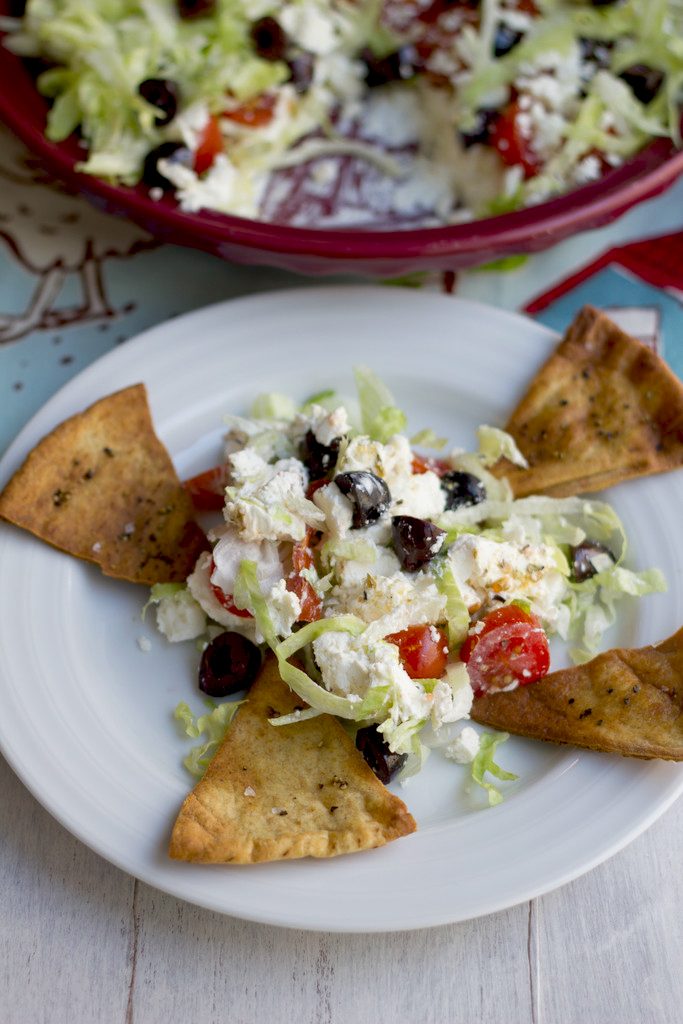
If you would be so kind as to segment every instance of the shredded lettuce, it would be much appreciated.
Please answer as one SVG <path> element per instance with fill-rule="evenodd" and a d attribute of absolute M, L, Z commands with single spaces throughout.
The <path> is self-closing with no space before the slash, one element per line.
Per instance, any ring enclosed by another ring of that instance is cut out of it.
<path fill-rule="evenodd" d="M 447 439 L 437 435 L 433 429 L 429 428 L 424 428 L 413 435 L 410 439 L 411 445 L 420 446 L 436 450 L 440 450 L 444 448 L 447 443 Z"/>
<path fill-rule="evenodd" d="M 493 783 L 486 781 L 485 777 L 487 773 L 502 781 L 515 781 L 518 776 L 501 768 L 494 760 L 497 747 L 509 738 L 509 734 L 493 732 L 481 734 L 479 751 L 472 762 L 471 767 L 471 774 L 472 780 L 487 791 L 489 806 L 494 806 L 502 802 L 503 797 L 500 791 Z"/>
<path fill-rule="evenodd" d="M 405 429 L 407 422 L 406 416 L 395 404 L 393 396 L 389 390 L 373 371 L 364 366 L 356 366 L 354 372 L 360 405 L 362 426 L 365 433 L 375 440 L 386 443 L 393 434 L 399 433 Z"/>
<path fill-rule="evenodd" d="M 292 420 L 296 414 L 297 410 L 296 404 L 289 396 L 275 392 L 261 394 L 255 398 L 250 409 L 250 416 L 255 419 L 272 420 Z"/>
<path fill-rule="evenodd" d="M 453 650 L 459 648 L 467 635 L 470 622 L 469 612 L 455 577 L 446 558 L 433 560 L 432 565 L 438 588 L 446 597 L 446 612 L 449 648 Z"/>
<path fill-rule="evenodd" d="M 376 550 L 372 543 L 364 540 L 350 538 L 352 539 L 331 539 L 324 542 L 320 549 L 320 558 L 323 565 L 331 566 L 335 560 L 355 561 L 368 565 L 375 564 Z"/>
<path fill-rule="evenodd" d="M 365 631 L 366 624 L 353 615 L 340 615 L 316 621 L 305 626 L 274 647 L 281 677 L 286 684 L 312 707 L 320 711 L 332 714 L 345 719 L 357 719 L 361 700 L 354 701 L 329 692 L 298 667 L 290 663 L 289 659 L 324 633 L 330 630 L 349 633 L 355 636 Z"/>
<path fill-rule="evenodd" d="M 504 457 L 514 464 L 522 468 L 528 468 L 528 462 L 519 449 L 513 437 L 501 429 L 482 424 L 477 431 L 479 455 L 484 466 L 492 466 Z"/>
<path fill-rule="evenodd" d="M 275 650 L 278 644 L 278 640 L 267 604 L 260 587 L 256 562 L 249 560 L 243 560 L 235 580 L 233 595 L 233 600 L 237 609 L 248 610 L 254 615 L 258 631 L 271 649 Z"/>
<path fill-rule="evenodd" d="M 204 742 L 194 747 L 184 759 L 183 763 L 190 773 L 199 778 L 203 775 L 223 738 L 237 711 L 244 701 L 228 702 L 217 705 L 207 700 L 210 711 L 200 716 L 195 716 L 186 702 L 180 702 L 174 710 L 174 719 L 181 723 L 185 735 L 195 740 L 204 735 L 208 738 Z"/>
<path fill-rule="evenodd" d="M 625 596 L 642 596 L 653 593 L 666 591 L 667 585 L 663 574 L 657 569 L 636 572 L 616 565 L 580 583 L 569 582 L 570 590 L 568 601 L 570 612 L 570 626 L 567 639 L 577 645 L 570 648 L 570 655 L 575 662 L 582 662 L 590 659 L 598 652 L 604 633 L 617 619 L 617 603 Z"/>

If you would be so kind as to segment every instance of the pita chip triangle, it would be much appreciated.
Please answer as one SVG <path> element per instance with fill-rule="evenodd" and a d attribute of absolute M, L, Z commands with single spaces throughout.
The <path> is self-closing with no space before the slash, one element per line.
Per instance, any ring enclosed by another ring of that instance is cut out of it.
<path fill-rule="evenodd" d="M 559 497 L 600 490 L 631 478 L 666 471 L 683 466 L 683 384 L 651 349 L 619 329 L 608 317 L 589 306 L 580 312 L 557 349 L 539 371 L 506 426 L 530 464 L 528 469 L 520 469 L 503 460 L 496 468 L 496 475 L 506 475 L 517 498 L 536 493 Z"/>
<path fill-rule="evenodd" d="M 185 580 L 207 540 L 195 521 L 191 500 L 179 480 L 167 451 L 154 432 L 144 384 L 137 384 L 108 396 L 58 426 L 35 446 L 0 495 L 0 516 L 68 554 L 99 565 L 106 575 L 144 584 Z"/>
<path fill-rule="evenodd" d="M 271 726 L 269 718 L 301 708 L 300 699 L 281 681 L 275 658 L 269 656 L 202 779 L 185 800 L 173 828 L 169 851 L 171 858 L 204 863 L 252 863 L 304 857 L 328 857 L 377 847 L 417 829 L 403 802 L 387 790 L 374 775 L 341 725 L 331 716 L 323 715 L 286 726 Z"/>
<path fill-rule="evenodd" d="M 477 698 L 472 709 L 472 718 L 481 724 L 527 737 L 647 759 L 683 760 L 683 629 L 659 644 L 638 649 L 616 649 L 605 652 L 583 665 L 551 673 L 537 683 Z"/>

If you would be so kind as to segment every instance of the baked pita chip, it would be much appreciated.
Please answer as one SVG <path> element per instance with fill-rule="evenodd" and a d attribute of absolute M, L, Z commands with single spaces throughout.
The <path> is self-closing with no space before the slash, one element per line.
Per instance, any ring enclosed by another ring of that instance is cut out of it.
<path fill-rule="evenodd" d="M 388 791 L 374 775 L 341 725 L 332 716 L 324 715 L 287 726 L 272 726 L 268 718 L 292 712 L 302 703 L 281 680 L 275 659 L 269 657 L 201 781 L 185 800 L 173 829 L 169 851 L 171 858 L 204 863 L 252 863 L 304 857 L 328 857 L 377 847 L 416 830 L 416 825 L 402 801 Z"/>
<path fill-rule="evenodd" d="M 194 520 L 192 503 L 179 480 L 166 449 L 154 433 L 144 385 L 137 384 L 102 399 L 84 411 L 60 424 L 35 447 L 0 495 L 0 517 L 27 530 L 62 551 L 98 565 L 106 575 L 144 584 L 185 580 L 207 540 Z"/>
<path fill-rule="evenodd" d="M 683 384 L 651 349 L 619 329 L 607 316 L 588 306 L 579 313 L 562 342 L 538 373 L 506 426 L 530 464 L 528 469 L 521 469 L 504 460 L 496 468 L 496 475 L 506 475 L 517 498 L 536 493 L 559 497 L 600 490 L 631 478 L 666 471 L 683 466 Z"/>
<path fill-rule="evenodd" d="M 613 649 L 582 665 L 552 673 L 537 683 L 477 698 L 472 709 L 472 718 L 482 724 L 527 737 L 647 759 L 683 760 L 683 629 L 658 645 L 635 649 Z"/>

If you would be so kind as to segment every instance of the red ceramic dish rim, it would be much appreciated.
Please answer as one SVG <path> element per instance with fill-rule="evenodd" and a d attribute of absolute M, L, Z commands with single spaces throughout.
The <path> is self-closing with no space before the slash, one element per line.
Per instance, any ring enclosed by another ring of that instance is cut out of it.
<path fill-rule="evenodd" d="M 668 140 L 658 139 L 622 166 L 606 174 L 603 178 L 551 200 L 516 212 L 445 227 L 381 231 L 301 228 L 204 211 L 194 214 L 184 213 L 169 196 L 154 202 L 142 185 L 135 188 L 113 185 L 75 170 L 81 155 L 74 138 L 55 145 L 44 136 L 44 126 L 18 104 L 17 88 L 33 83 L 16 56 L 0 49 L 0 83 L 13 76 L 14 89 L 0 88 L 0 117 L 55 175 L 91 197 L 97 196 L 110 208 L 125 209 L 134 221 L 155 221 L 166 234 L 192 238 L 203 248 L 222 242 L 277 254 L 306 255 L 349 260 L 420 260 L 443 257 L 450 253 L 459 255 L 497 248 L 506 253 L 540 247 L 552 240 L 611 219 L 641 200 L 666 188 L 683 170 L 683 153 Z"/>

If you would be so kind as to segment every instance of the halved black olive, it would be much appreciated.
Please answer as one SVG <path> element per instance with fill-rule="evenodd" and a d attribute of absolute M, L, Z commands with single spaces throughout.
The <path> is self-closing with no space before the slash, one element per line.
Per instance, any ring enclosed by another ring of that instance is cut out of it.
<path fill-rule="evenodd" d="M 497 26 L 494 38 L 494 54 L 497 58 L 503 56 L 512 50 L 523 39 L 523 33 L 513 29 L 504 23 L 501 23 Z"/>
<path fill-rule="evenodd" d="M 454 470 L 448 472 L 441 477 L 441 487 L 446 493 L 446 510 L 453 510 L 460 507 L 476 505 L 486 499 L 486 490 L 484 484 L 475 475 L 461 471 Z"/>
<path fill-rule="evenodd" d="M 138 92 L 148 103 L 156 108 L 160 112 L 155 118 L 155 124 L 160 127 L 169 124 L 175 116 L 178 108 L 179 93 L 178 86 L 172 80 L 151 78 L 143 81 L 138 87 Z"/>
<path fill-rule="evenodd" d="M 251 28 L 250 35 L 258 56 L 268 61 L 276 61 L 284 58 L 288 43 L 287 35 L 276 19 L 267 15 L 253 23 Z"/>
<path fill-rule="evenodd" d="M 343 473 L 336 476 L 334 480 L 341 492 L 349 498 L 354 506 L 353 513 L 352 528 L 360 528 L 378 520 L 389 508 L 391 503 L 391 496 L 385 481 L 371 472 L 363 470 Z"/>
<path fill-rule="evenodd" d="M 388 784 L 392 777 L 404 764 L 407 759 L 407 754 L 399 754 L 391 752 L 387 744 L 375 726 L 369 726 L 358 730 L 356 737 L 356 746 L 373 772 L 383 784 Z"/>
<path fill-rule="evenodd" d="M 636 99 L 645 104 L 651 102 L 659 92 L 664 81 L 664 72 L 643 64 L 635 64 L 621 71 L 619 76 L 629 85 Z"/>
<path fill-rule="evenodd" d="M 303 439 L 300 457 L 308 469 L 312 480 L 318 480 L 332 472 L 336 463 L 341 438 L 334 438 L 329 445 L 322 444 L 316 437 L 313 431 L 309 430 Z"/>
<path fill-rule="evenodd" d="M 363 50 L 360 57 L 366 67 L 365 82 L 370 88 L 398 81 L 407 80 L 414 77 L 420 65 L 420 59 L 414 47 L 409 44 L 381 58 L 374 55 L 370 49 Z"/>
<path fill-rule="evenodd" d="M 488 142 L 492 128 L 499 116 L 498 111 L 490 109 L 481 109 L 476 112 L 474 125 L 467 131 L 460 131 L 460 138 L 465 150 L 476 144 L 485 144 Z"/>
<path fill-rule="evenodd" d="M 240 634 L 227 631 L 220 634 L 208 644 L 202 655 L 199 668 L 198 684 L 201 691 L 212 697 L 224 697 L 248 688 L 256 677 L 261 665 L 261 653 L 257 646 Z"/>
<path fill-rule="evenodd" d="M 393 516 L 392 521 L 393 546 L 402 567 L 408 571 L 417 571 L 429 562 L 438 551 L 441 545 L 441 538 L 445 537 L 445 532 L 430 521 L 410 516 Z"/>
<path fill-rule="evenodd" d="M 148 153 L 143 165 L 142 181 L 150 188 L 159 188 L 165 191 L 171 190 L 174 186 L 158 169 L 158 161 L 163 159 L 186 166 L 191 168 L 193 161 L 193 156 L 190 150 L 181 143 L 175 142 L 165 142 Z"/>
<path fill-rule="evenodd" d="M 612 561 L 616 561 L 614 554 L 609 548 L 597 541 L 585 540 L 581 544 L 570 547 L 571 561 L 571 572 L 573 580 L 577 582 L 582 582 L 594 576 L 597 571 L 592 562 L 592 558 L 598 555 L 608 555 Z"/>

